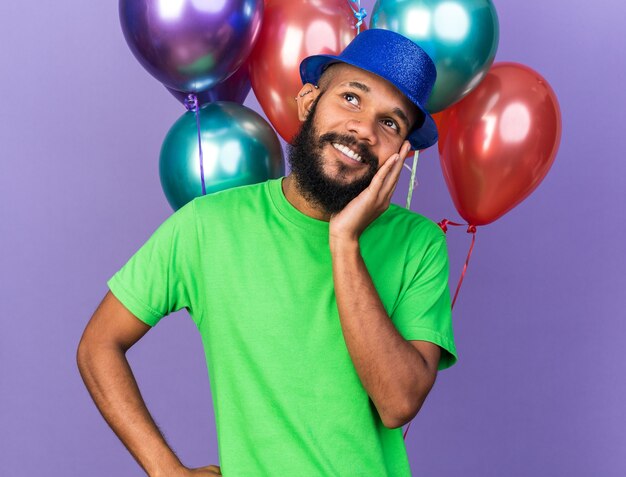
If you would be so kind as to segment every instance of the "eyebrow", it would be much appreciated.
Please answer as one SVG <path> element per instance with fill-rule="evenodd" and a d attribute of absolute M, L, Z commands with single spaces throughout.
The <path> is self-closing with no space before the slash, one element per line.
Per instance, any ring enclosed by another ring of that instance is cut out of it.
<path fill-rule="evenodd" d="M 396 115 L 404 122 L 407 130 L 409 129 L 409 121 L 407 116 L 401 108 L 397 107 L 391 111 Z M 359 82 L 353 81 L 348 83 L 348 86 L 358 89 L 367 93 L 371 92 L 371 89 L 366 85 Z"/>
<path fill-rule="evenodd" d="M 356 88 L 368 93 L 371 91 L 369 87 L 359 82 L 354 81 L 347 84 L 350 86 Z"/>
<path fill-rule="evenodd" d="M 409 121 L 407 116 L 406 115 L 400 108 L 397 107 L 393 109 L 393 112 L 404 122 L 407 129 L 408 131 L 409 127 Z"/>

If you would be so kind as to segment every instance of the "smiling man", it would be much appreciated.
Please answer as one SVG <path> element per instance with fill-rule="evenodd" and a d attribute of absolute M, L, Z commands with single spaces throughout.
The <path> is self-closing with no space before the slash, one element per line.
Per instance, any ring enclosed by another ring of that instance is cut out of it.
<path fill-rule="evenodd" d="M 126 264 L 108 282 L 110 290 L 88 324 L 78 349 L 79 369 L 96 404 L 111 427 L 150 476 L 406 477 L 411 475 L 401 427 L 417 414 L 433 385 L 438 371 L 457 361 L 452 329 L 445 236 L 435 223 L 418 214 L 389 203 L 409 148 L 425 149 L 437 140 L 435 125 L 424 106 L 435 79 L 435 66 L 421 48 L 394 32 L 370 29 L 360 34 L 339 56 L 319 55 L 305 59 L 300 67 L 304 85 L 296 97 L 302 127 L 289 149 L 290 176 L 196 198 L 168 218 Z M 165 315 L 186 307 L 202 335 L 215 409 L 220 464 L 191 470 L 183 465 L 165 441 L 145 406 L 124 353 Z"/>

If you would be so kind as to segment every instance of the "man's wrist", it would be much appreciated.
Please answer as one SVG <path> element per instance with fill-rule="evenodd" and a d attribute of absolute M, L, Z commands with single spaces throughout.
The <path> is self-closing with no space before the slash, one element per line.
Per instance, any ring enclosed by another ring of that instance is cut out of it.
<path fill-rule="evenodd" d="M 353 253 L 360 253 L 360 247 L 358 238 L 354 237 L 337 237 L 331 235 L 329 239 L 329 244 L 331 251 L 332 255 L 338 254 Z"/>
<path fill-rule="evenodd" d="M 168 458 L 165 462 L 161 462 L 151 470 L 147 472 L 150 477 L 175 477 L 187 475 L 186 474 L 187 469 L 174 454 L 169 460 Z"/>

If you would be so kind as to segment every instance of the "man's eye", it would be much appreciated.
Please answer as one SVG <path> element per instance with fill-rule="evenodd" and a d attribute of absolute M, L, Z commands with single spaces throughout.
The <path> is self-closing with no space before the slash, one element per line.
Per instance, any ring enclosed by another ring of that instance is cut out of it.
<path fill-rule="evenodd" d="M 386 124 L 384 125 L 386 125 L 396 130 L 399 130 L 399 128 L 396 122 L 390 119 L 386 119 L 382 121 Z"/>
<path fill-rule="evenodd" d="M 359 104 L 358 103 L 358 97 L 355 95 L 351 93 L 344 93 L 344 98 L 349 102 L 355 105 Z"/>

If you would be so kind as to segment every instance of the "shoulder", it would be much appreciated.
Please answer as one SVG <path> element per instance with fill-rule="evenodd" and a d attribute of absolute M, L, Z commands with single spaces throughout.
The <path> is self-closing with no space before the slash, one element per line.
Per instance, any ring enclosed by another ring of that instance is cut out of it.
<path fill-rule="evenodd" d="M 386 234 L 392 234 L 403 241 L 408 239 L 412 241 L 416 241 L 423 245 L 428 243 L 439 242 L 445 239 L 445 234 L 436 222 L 418 213 L 392 203 L 389 207 L 372 225 L 378 228 Z"/>
<path fill-rule="evenodd" d="M 265 197 L 267 197 L 269 184 L 273 179 L 257 183 L 238 186 L 215 192 L 193 199 L 194 205 L 198 214 L 203 215 L 207 213 L 227 211 L 232 214 L 233 209 L 240 212 L 246 208 L 255 208 L 262 204 Z"/>
<path fill-rule="evenodd" d="M 447 259 L 447 247 L 445 235 L 437 223 L 422 215 L 392 203 L 389 208 L 371 224 L 363 233 L 360 240 L 363 252 L 369 256 L 382 260 L 389 264 L 412 263 L 419 267 L 424 263 L 429 262 L 434 259 L 443 262 Z"/>

